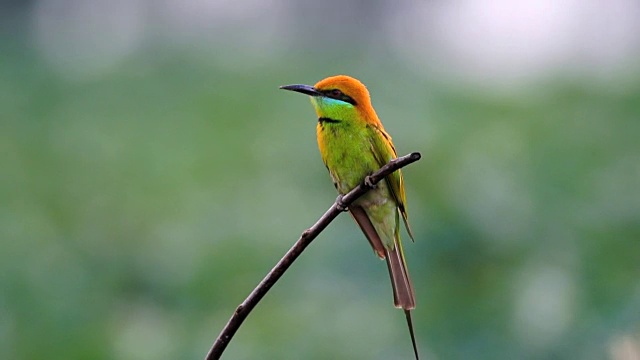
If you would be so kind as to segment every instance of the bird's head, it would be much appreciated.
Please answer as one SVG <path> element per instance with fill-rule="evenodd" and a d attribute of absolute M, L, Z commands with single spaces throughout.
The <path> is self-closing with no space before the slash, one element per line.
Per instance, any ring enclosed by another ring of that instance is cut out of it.
<path fill-rule="evenodd" d="M 311 100 L 314 107 L 319 118 L 326 118 L 338 121 L 353 121 L 362 120 L 375 123 L 379 121 L 371 104 L 369 92 L 363 83 L 356 79 L 345 75 L 338 75 L 323 79 L 313 86 L 296 84 L 281 86 L 282 89 L 299 92 L 311 96 Z"/>

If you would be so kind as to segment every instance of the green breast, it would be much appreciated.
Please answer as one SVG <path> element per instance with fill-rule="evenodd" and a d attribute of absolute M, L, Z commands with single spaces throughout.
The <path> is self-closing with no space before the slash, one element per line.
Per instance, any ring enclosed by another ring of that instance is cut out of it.
<path fill-rule="evenodd" d="M 338 192 L 342 194 L 346 193 L 362 182 L 365 177 L 380 168 L 373 156 L 370 139 L 366 126 L 364 129 L 357 128 L 353 123 L 346 121 L 339 122 L 319 122 L 318 127 L 318 139 L 319 145 L 323 159 L 330 173 Z"/>

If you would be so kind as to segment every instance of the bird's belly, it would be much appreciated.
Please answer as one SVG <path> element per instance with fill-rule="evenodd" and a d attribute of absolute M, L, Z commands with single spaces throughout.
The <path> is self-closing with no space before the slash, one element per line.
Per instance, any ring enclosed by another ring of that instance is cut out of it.
<path fill-rule="evenodd" d="M 369 191 L 354 202 L 353 205 L 362 207 L 371 221 L 382 242 L 387 249 L 393 249 L 397 226 L 398 216 L 397 211 L 397 206 L 390 193 L 385 180 L 378 183 L 376 188 Z"/>
<path fill-rule="evenodd" d="M 362 166 L 362 164 L 353 163 L 346 165 L 344 169 L 336 170 L 329 169 L 333 181 L 336 188 L 340 194 L 345 194 L 347 193 L 364 181 L 365 177 L 373 173 L 376 169 L 372 169 L 369 167 Z"/>
<path fill-rule="evenodd" d="M 356 204 L 366 208 L 369 207 L 375 207 L 382 206 L 386 204 L 390 201 L 391 195 L 388 189 L 386 182 L 383 180 L 377 184 L 375 189 L 370 190 L 354 202 Z M 392 206 L 395 207 L 395 204 Z"/>
<path fill-rule="evenodd" d="M 371 152 L 371 145 L 368 139 L 352 134 L 344 134 L 338 131 L 332 131 L 330 135 L 323 137 L 320 146 L 323 159 L 329 171 L 335 186 L 339 193 L 345 194 L 354 188 L 363 181 L 365 177 L 379 169 L 379 165 Z"/>

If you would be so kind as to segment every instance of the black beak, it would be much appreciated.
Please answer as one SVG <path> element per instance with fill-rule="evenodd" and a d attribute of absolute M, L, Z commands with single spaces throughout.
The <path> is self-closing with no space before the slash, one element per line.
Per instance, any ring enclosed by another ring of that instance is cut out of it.
<path fill-rule="evenodd" d="M 301 93 L 312 96 L 324 96 L 324 94 L 323 94 L 313 87 L 308 85 L 296 84 L 292 85 L 288 85 L 280 86 L 279 88 L 281 89 L 293 91 Z"/>

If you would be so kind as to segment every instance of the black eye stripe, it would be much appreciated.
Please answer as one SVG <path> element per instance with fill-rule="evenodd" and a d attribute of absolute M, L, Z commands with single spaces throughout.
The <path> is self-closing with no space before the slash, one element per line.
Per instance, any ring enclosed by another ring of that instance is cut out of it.
<path fill-rule="evenodd" d="M 338 89 L 331 89 L 322 91 L 320 92 L 323 94 L 327 97 L 343 101 L 349 103 L 353 105 L 357 105 L 356 104 L 355 100 Z"/>

